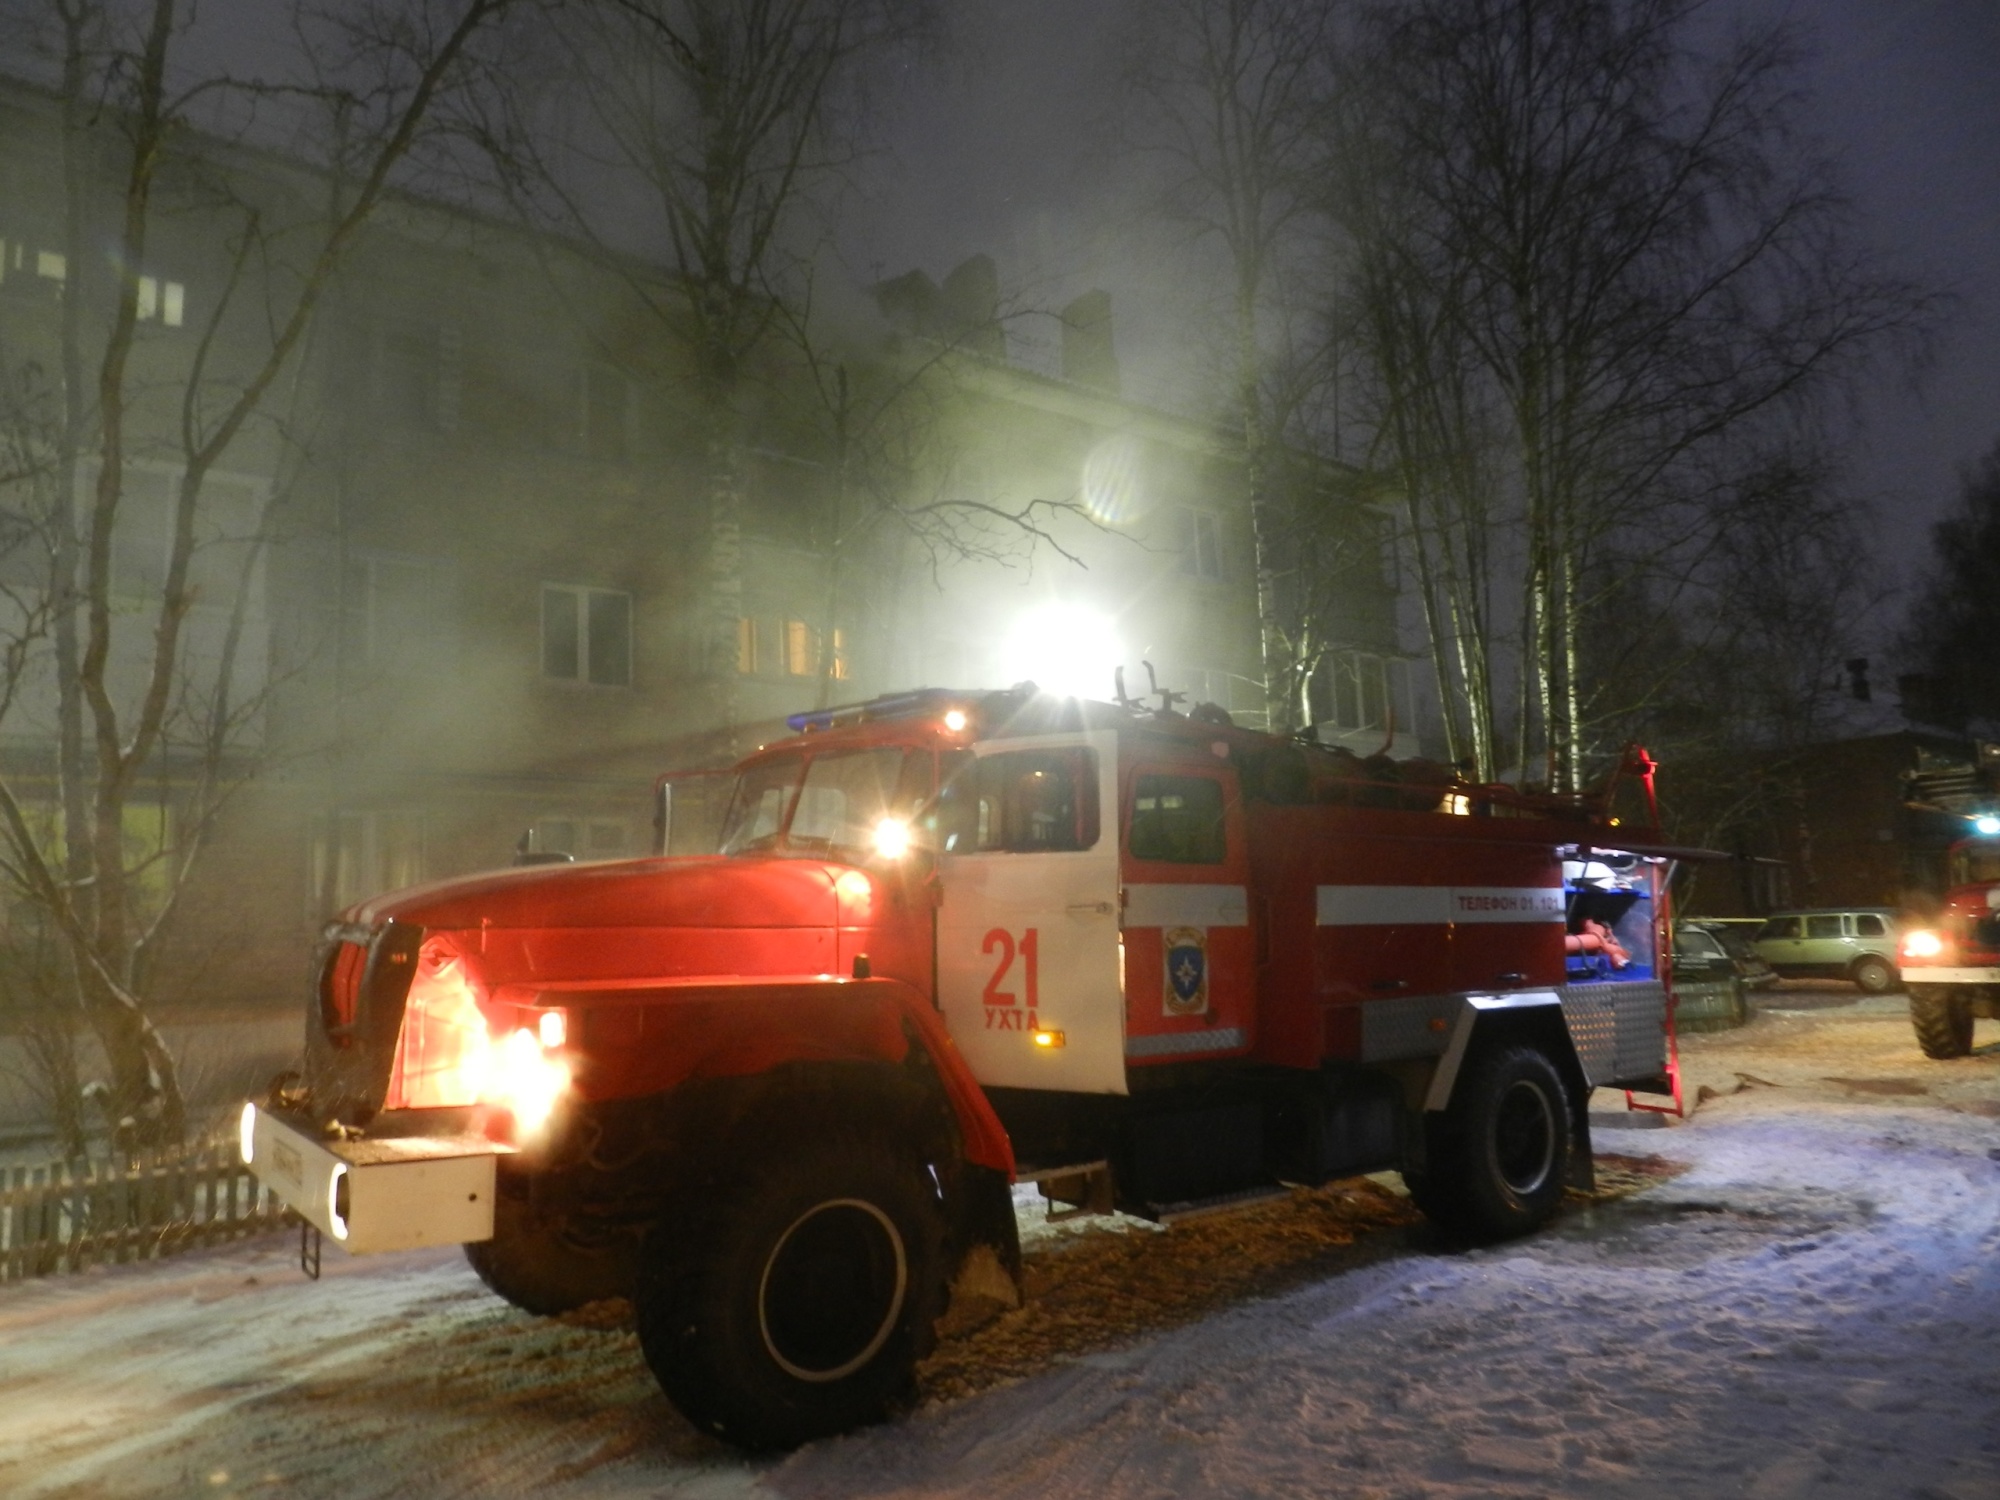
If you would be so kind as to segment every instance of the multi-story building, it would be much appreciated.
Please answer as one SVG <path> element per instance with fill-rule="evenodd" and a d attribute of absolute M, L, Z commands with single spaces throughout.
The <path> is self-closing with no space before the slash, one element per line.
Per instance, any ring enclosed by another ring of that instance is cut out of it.
<path fill-rule="evenodd" d="M 655 776 L 718 752 L 708 565 L 707 441 L 685 354 L 655 310 L 674 288 L 656 267 L 603 267 L 500 222 L 402 197 L 379 211 L 329 289 L 310 334 L 211 475 L 204 493 L 180 723 L 127 815 L 134 847 L 185 850 L 182 807 L 227 660 L 228 775 L 242 783 L 212 830 L 150 988 L 157 999 L 248 998 L 293 986 L 307 940 L 330 911 L 370 891 L 507 863 L 520 848 L 600 859 L 647 849 Z M 1024 678 L 1109 697 L 1116 666 L 1135 697 L 1157 685 L 1255 720 L 1265 705 L 1242 467 L 1225 430 L 1121 398 L 1107 299 L 1092 294 L 1064 310 L 1061 348 L 1032 359 L 997 310 L 992 266 L 975 260 L 935 287 L 916 274 L 857 295 L 838 350 L 770 346 L 745 382 L 735 740 L 756 743 L 789 711 L 920 685 L 1003 686 Z M 123 681 L 139 682 L 181 457 L 179 411 L 198 355 L 213 373 L 199 400 L 222 402 L 265 348 L 259 311 L 292 295 L 287 252 L 242 257 L 246 205 L 283 206 L 310 243 L 311 205 L 339 191 L 294 163 L 234 146 L 184 139 L 155 202 L 157 261 L 138 269 L 140 381 L 112 573 L 129 621 Z M 12 388 L 53 377 L 64 298 L 90 295 L 66 263 L 54 101 L 24 85 L 0 91 L 0 359 Z M 1349 571 L 1345 648 L 1327 657 L 1322 715 L 1364 750 L 1412 723 L 1397 680 L 1393 584 L 1376 541 L 1374 564 Z M 53 688 L 38 667 L 0 721 L 0 756 L 12 781 L 52 815 Z M 837 358 L 873 405 L 835 413 L 812 363 Z M 24 516 L 44 475 L 0 491 L 0 511 Z M 32 547 L 7 554 L 17 596 L 34 593 Z M 1357 536 L 1378 523 L 1354 501 Z"/>

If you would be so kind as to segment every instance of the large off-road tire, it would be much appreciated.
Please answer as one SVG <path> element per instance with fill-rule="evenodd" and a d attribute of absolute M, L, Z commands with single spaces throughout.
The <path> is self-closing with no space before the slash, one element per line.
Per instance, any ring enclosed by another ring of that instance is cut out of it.
<path fill-rule="evenodd" d="M 1896 987 L 1897 979 L 1896 970 L 1888 961 L 1878 956 L 1868 955 L 1857 959 L 1850 969 L 1850 978 L 1865 994 L 1876 995 L 1887 993 Z"/>
<path fill-rule="evenodd" d="M 632 1276 L 629 1252 L 584 1249 L 564 1240 L 556 1223 L 535 1216 L 526 1203 L 502 1194 L 495 1203 L 495 1233 L 493 1239 L 466 1244 L 465 1255 L 472 1268 L 491 1290 L 515 1306 L 537 1315 L 554 1316 L 597 1300 L 630 1295 Z"/>
<path fill-rule="evenodd" d="M 1920 985 L 1911 987 L 1909 994 L 1911 1020 L 1919 1046 L 1928 1058 L 1943 1060 L 1965 1056 L 1972 1050 L 1974 1026 L 1971 1008 L 1965 997 L 1948 985 Z"/>
<path fill-rule="evenodd" d="M 637 1323 L 643 1353 L 665 1393 L 693 1424 L 741 1448 L 782 1450 L 888 1416 L 911 1390 L 916 1362 L 931 1348 L 944 1303 L 943 1222 L 934 1179 L 921 1162 L 874 1133 L 834 1130 L 740 1162 L 736 1189 L 710 1208 L 667 1214 L 650 1234 L 641 1261 Z"/>
<path fill-rule="evenodd" d="M 1420 1174 L 1406 1174 L 1416 1204 L 1448 1235 L 1482 1244 L 1530 1233 L 1548 1220 L 1562 1200 L 1571 1142 L 1571 1122 L 1566 1090 L 1552 1061 L 1537 1048 L 1517 1045 L 1490 1049 L 1468 1060 L 1455 1086 L 1451 1106 L 1440 1115 L 1427 1116 L 1426 1165 Z"/>

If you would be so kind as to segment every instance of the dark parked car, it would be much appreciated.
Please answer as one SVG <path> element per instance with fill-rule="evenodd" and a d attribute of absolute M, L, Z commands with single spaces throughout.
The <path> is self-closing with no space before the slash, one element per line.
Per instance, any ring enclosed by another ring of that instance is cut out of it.
<path fill-rule="evenodd" d="M 1683 1031 L 1721 1030 L 1745 1024 L 1750 1014 L 1746 992 L 1735 962 L 1716 935 L 1693 923 L 1678 923 L 1674 927 L 1672 953 L 1676 1026 Z"/>
<path fill-rule="evenodd" d="M 1705 930 L 1717 939 L 1733 960 L 1738 974 L 1746 990 L 1759 991 L 1775 986 L 1780 976 L 1755 948 L 1755 936 L 1762 925 L 1762 918 L 1744 919 L 1690 919 L 1687 925 Z"/>

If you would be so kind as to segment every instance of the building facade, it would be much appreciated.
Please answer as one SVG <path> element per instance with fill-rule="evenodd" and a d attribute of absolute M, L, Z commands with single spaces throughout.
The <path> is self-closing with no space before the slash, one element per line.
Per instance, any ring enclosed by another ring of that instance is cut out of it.
<path fill-rule="evenodd" d="M 742 393 L 740 588 L 732 725 L 716 723 L 709 607 L 708 441 L 687 355 L 654 310 L 674 289 L 656 267 L 602 264 L 504 224 L 407 198 L 387 202 L 330 283 L 308 335 L 202 486 L 174 730 L 134 787 L 127 838 L 163 904 L 198 833 L 202 844 L 147 982 L 155 1002 L 294 1002 L 304 952 L 329 913 L 374 891 L 506 864 L 521 850 L 608 859 L 649 849 L 655 777 L 772 736 L 787 712 L 916 686 L 999 687 L 1027 678 L 1100 697 L 1167 692 L 1257 721 L 1263 709 L 1251 538 L 1241 463 L 1225 430 L 1121 398 L 1108 301 L 1086 297 L 1065 311 L 1059 367 L 1031 368 L 997 311 L 991 264 L 969 261 L 936 289 L 921 277 L 856 291 L 839 334 L 761 351 Z M 112 565 L 121 692 L 142 694 L 191 403 L 221 404 L 253 372 L 303 263 L 282 244 L 242 257 L 246 205 L 308 242 L 329 185 L 281 158 L 194 139 L 162 175 L 151 264 L 137 269 L 137 367 Z M 54 101 L 24 86 L 0 93 L 0 361 L 16 395 L 60 370 L 65 311 L 100 333 L 114 277 L 80 275 L 68 263 Z M 0 500 L 19 542 L 3 558 L 25 665 L 0 723 L 0 763 L 45 819 L 56 812 L 53 648 L 34 600 L 48 567 L 26 522 L 58 477 L 13 477 Z M 1333 727 L 1374 749 L 1395 716 L 1395 587 L 1379 564 L 1353 572 L 1351 645 L 1328 656 L 1322 700 Z M 185 813 L 204 773 L 229 782 L 218 814 L 197 830 Z M 826 401 L 828 360 L 866 406 L 839 410 Z M 120 207 L 107 188 L 85 207 L 101 219 Z M 80 515 L 92 481 L 71 475 Z"/>

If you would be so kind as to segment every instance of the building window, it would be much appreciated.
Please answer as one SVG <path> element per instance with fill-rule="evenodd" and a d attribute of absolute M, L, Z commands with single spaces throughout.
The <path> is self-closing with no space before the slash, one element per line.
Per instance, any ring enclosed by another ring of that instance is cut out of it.
<path fill-rule="evenodd" d="M 582 382 L 579 432 L 585 454 L 592 459 L 609 462 L 624 462 L 627 456 L 629 389 L 625 376 L 616 369 L 602 365 L 592 365 L 586 368 Z"/>
<path fill-rule="evenodd" d="M 462 342 L 456 325 L 421 321 L 390 328 L 383 335 L 379 392 L 386 407 L 400 422 L 437 431 L 457 430 L 461 401 L 462 375 Z"/>
<path fill-rule="evenodd" d="M 817 675 L 816 651 L 812 631 L 805 622 L 795 619 L 785 620 L 784 629 L 785 668 L 787 675 L 800 677 Z"/>
<path fill-rule="evenodd" d="M 818 676 L 822 668 L 823 636 L 808 622 L 796 618 L 744 616 L 737 620 L 737 671 L 744 675 L 773 674 L 801 678 Z M 831 660 L 825 664 L 833 680 L 848 680 L 851 670 L 844 631 L 837 629 L 831 633 Z"/>
<path fill-rule="evenodd" d="M 622 820 L 563 816 L 538 819 L 531 827 L 528 847 L 530 853 L 571 855 L 577 861 L 609 860 L 627 857 L 630 845 L 630 826 Z"/>
<path fill-rule="evenodd" d="M 415 811 L 342 811 L 314 820 L 311 833 L 309 885 L 313 917 L 340 910 L 376 894 L 416 884 L 425 878 L 423 814 Z"/>
<path fill-rule="evenodd" d="M 1199 510 L 1188 510 L 1187 515 L 1187 529 L 1181 564 L 1182 574 L 1210 582 L 1221 581 L 1223 575 L 1220 540 L 1220 519 L 1215 513 Z"/>
<path fill-rule="evenodd" d="M 347 555 L 342 608 L 342 648 L 344 663 L 351 669 L 365 668 L 392 676 L 410 676 L 443 669 L 448 665 L 454 640 L 452 607 L 454 575 L 449 563 L 435 558 L 355 551 Z"/>
<path fill-rule="evenodd" d="M 1327 720 L 1338 731 L 1385 731 L 1392 728 L 1400 735 L 1415 732 L 1406 661 L 1369 652 L 1338 652 L 1327 660 Z"/>
<path fill-rule="evenodd" d="M 142 275 L 138 278 L 136 314 L 140 321 L 158 320 L 168 327 L 179 327 L 183 324 L 185 312 L 185 289 L 183 284 L 173 281 L 162 281 L 155 277 Z"/>
<path fill-rule="evenodd" d="M 544 676 L 552 679 L 584 682 L 604 686 L 629 686 L 631 681 L 631 596 L 622 592 L 574 586 L 545 584 L 542 589 L 542 656 Z"/>

